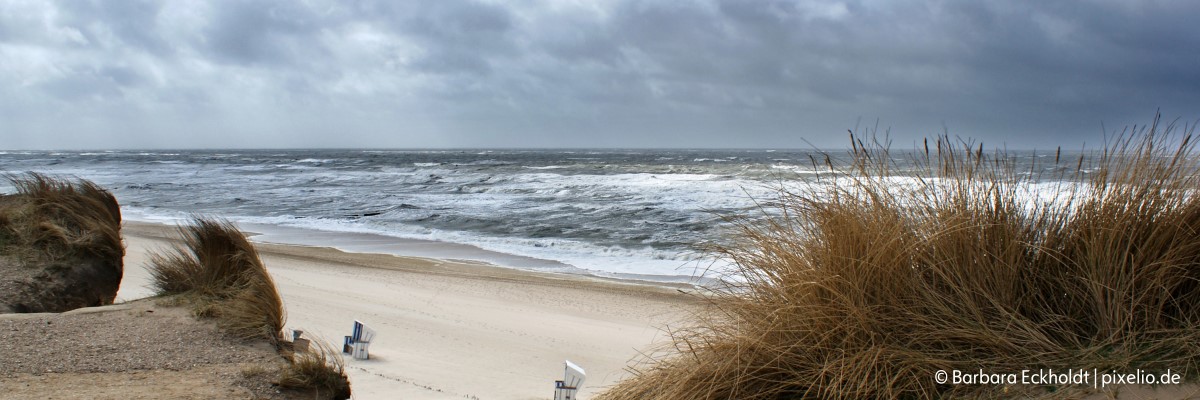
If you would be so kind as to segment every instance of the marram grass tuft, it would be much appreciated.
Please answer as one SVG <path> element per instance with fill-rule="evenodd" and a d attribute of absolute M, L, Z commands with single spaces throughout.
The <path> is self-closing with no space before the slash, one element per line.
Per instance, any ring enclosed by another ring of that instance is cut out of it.
<path fill-rule="evenodd" d="M 899 172 L 884 145 L 854 142 L 849 167 L 796 190 L 783 190 L 762 216 L 734 218 L 738 228 L 731 242 L 716 249 L 743 279 L 715 290 L 691 326 L 672 331 L 669 343 L 631 368 L 634 375 L 599 396 L 605 399 L 829 399 L 1060 396 L 1087 388 L 937 384 L 936 371 L 1018 372 L 1024 370 L 1081 368 L 1123 372 L 1172 370 L 1195 382 L 1200 364 L 1200 212 L 1200 161 L 1189 128 L 1161 127 L 1156 123 L 1121 136 L 1102 151 L 1076 160 L 1054 160 L 1063 175 L 1049 180 L 1015 166 L 1004 153 L 988 154 L 973 143 L 940 138 L 934 148 L 916 156 L 917 173 Z"/>
<path fill-rule="evenodd" d="M 151 260 L 153 283 L 158 295 L 175 295 L 193 308 L 197 315 L 215 317 L 222 328 L 233 335 L 244 338 L 264 338 L 276 343 L 280 338 L 285 319 L 282 302 L 272 279 L 253 246 L 239 230 L 228 221 L 202 218 L 196 218 L 191 225 L 181 227 L 180 232 L 183 239 L 183 246 L 175 248 L 173 252 L 153 254 Z"/>

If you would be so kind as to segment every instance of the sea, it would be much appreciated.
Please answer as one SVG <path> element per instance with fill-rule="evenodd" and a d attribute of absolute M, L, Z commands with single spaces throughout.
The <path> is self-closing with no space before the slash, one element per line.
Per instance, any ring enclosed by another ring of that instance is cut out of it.
<path fill-rule="evenodd" d="M 829 166 L 823 162 L 827 153 L 814 150 L 195 150 L 163 151 L 0 151 L 0 171 L 7 173 L 40 172 L 61 177 L 88 179 L 115 193 L 126 220 L 179 224 L 197 215 L 227 218 L 253 234 L 253 241 L 331 247 L 354 252 L 371 252 L 472 261 L 513 268 L 657 282 L 706 282 L 721 276 L 723 263 L 703 251 L 703 245 L 725 241 L 733 229 L 724 217 L 760 213 L 762 203 L 774 199 L 779 188 L 806 184 Z M 1025 157 L 1055 157 L 1052 153 Z M 13 189 L 0 183 L 2 193 Z"/>

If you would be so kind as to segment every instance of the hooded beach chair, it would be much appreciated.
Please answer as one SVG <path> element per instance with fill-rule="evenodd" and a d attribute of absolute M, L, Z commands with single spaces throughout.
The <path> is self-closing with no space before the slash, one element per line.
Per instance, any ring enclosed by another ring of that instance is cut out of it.
<path fill-rule="evenodd" d="M 582 384 L 585 378 L 585 373 L 582 368 L 566 359 L 565 362 L 565 368 L 564 379 L 555 382 L 555 389 L 554 400 L 572 400 L 576 399 L 576 393 L 578 389 Z"/>
<path fill-rule="evenodd" d="M 373 329 L 367 327 L 359 321 L 355 320 L 351 336 L 345 336 L 345 340 L 342 352 L 351 354 L 354 359 L 362 360 L 369 359 L 369 347 L 375 333 Z"/>

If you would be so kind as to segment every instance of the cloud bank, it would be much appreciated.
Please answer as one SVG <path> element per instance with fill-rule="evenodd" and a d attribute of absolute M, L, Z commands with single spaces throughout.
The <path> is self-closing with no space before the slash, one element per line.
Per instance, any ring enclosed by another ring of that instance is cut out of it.
<path fill-rule="evenodd" d="M 1184 1 L 1129 2 L 891 1 L 588 1 L 232 1 L 0 2 L 0 148 L 507 147 L 842 147 L 847 129 L 879 123 L 900 146 L 943 131 L 1017 148 L 1100 144 L 1102 122 L 1111 129 L 1148 121 L 1159 108 L 1168 117 L 1200 117 L 1200 30 L 1193 28 L 1200 3 Z"/>

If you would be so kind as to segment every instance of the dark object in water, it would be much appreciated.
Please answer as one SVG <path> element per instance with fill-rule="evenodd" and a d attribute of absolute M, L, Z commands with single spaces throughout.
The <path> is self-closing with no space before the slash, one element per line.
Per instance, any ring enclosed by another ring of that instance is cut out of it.
<path fill-rule="evenodd" d="M 414 209 L 419 207 L 414 206 L 407 204 L 401 204 L 400 206 L 396 206 L 390 207 L 383 209 L 377 210 L 363 211 L 363 212 L 347 214 L 343 215 L 344 218 L 355 219 L 359 218 L 377 216 L 385 213 L 399 208 L 404 209 Z"/>

